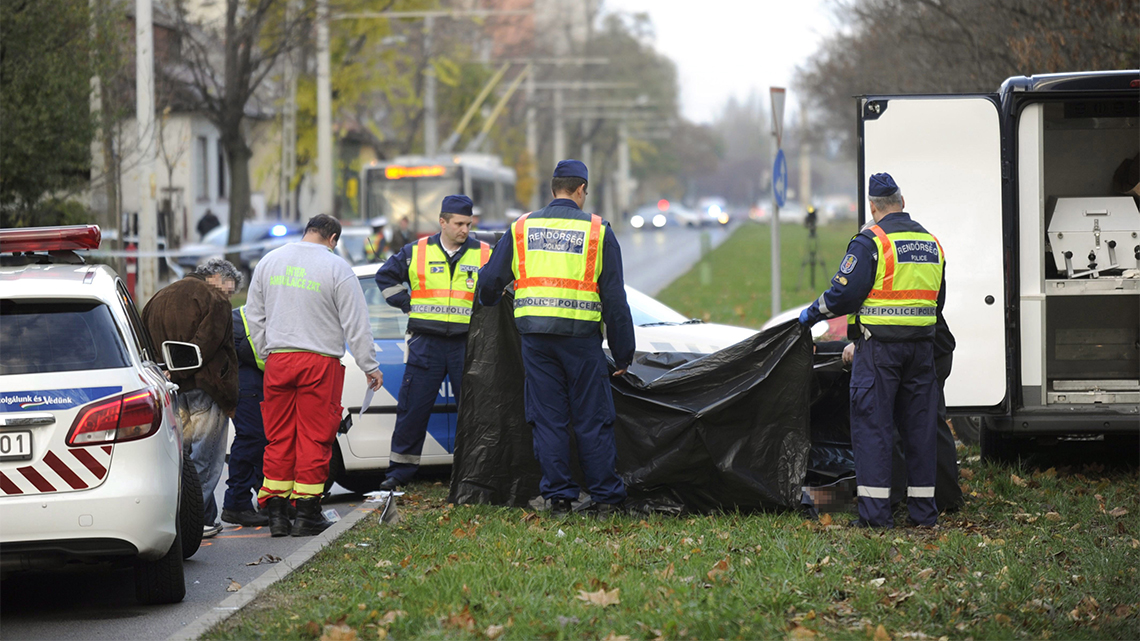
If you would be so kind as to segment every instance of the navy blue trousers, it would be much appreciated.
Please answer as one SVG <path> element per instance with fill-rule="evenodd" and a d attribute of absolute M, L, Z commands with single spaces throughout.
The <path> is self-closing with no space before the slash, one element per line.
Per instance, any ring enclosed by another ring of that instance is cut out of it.
<path fill-rule="evenodd" d="M 936 457 L 936 420 L 940 397 L 934 363 L 932 341 L 902 342 L 883 342 L 873 339 L 857 340 L 851 379 L 851 431 L 856 470 L 859 518 L 863 524 L 878 527 L 889 527 L 893 525 L 890 497 L 892 480 L 892 453 L 897 423 L 906 459 L 908 484 L 907 501 L 910 518 L 917 525 L 935 525 L 937 517 L 935 497 Z"/>
<path fill-rule="evenodd" d="M 238 403 L 233 419 L 235 434 L 229 457 L 229 472 L 223 505 L 223 509 L 241 511 L 254 509 L 256 495 L 262 484 L 263 476 L 263 458 L 267 442 L 260 405 L 263 399 L 262 390 L 251 390 L 243 388 L 240 392 Z"/>
<path fill-rule="evenodd" d="M 522 353 L 525 372 L 525 391 L 526 420 L 532 425 L 535 454 L 543 474 L 540 489 L 544 498 L 577 500 L 580 489 L 571 476 L 570 445 L 571 425 L 576 439 L 580 466 L 592 499 L 598 503 L 620 504 L 626 497 L 625 485 L 616 472 L 616 445 L 613 427 L 615 414 L 607 362 L 601 347 L 601 337 L 573 337 L 545 334 L 522 334 Z"/>
<path fill-rule="evenodd" d="M 427 431 L 427 426 L 445 376 L 450 379 L 453 396 L 457 403 L 460 396 L 467 335 L 449 337 L 427 334 L 414 334 L 408 341 L 408 356 L 397 404 L 397 417 L 391 444 L 390 462 L 387 477 L 402 485 L 408 482 L 418 470 Z"/>

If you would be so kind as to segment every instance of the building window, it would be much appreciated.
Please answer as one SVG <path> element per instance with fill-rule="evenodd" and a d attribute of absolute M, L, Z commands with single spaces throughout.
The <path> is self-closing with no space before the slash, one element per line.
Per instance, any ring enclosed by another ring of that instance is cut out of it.
<path fill-rule="evenodd" d="M 209 169 L 208 139 L 204 136 L 198 136 L 197 141 L 198 171 L 197 172 L 197 199 L 201 201 L 209 201 L 209 178 L 210 174 Z"/>
<path fill-rule="evenodd" d="M 217 168 L 218 172 L 217 177 L 218 191 L 218 199 L 225 199 L 227 195 L 226 188 L 226 160 L 223 146 L 219 139 L 217 146 Z"/>

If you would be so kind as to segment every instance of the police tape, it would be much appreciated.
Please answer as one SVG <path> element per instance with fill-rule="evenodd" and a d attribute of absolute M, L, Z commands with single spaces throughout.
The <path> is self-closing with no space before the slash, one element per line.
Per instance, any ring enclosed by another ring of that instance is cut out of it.
<path fill-rule="evenodd" d="M 293 237 L 285 237 L 235 245 L 205 247 L 200 245 L 196 247 L 170 250 L 143 251 L 135 250 L 79 250 L 75 252 L 85 257 L 104 258 L 147 258 L 210 257 L 255 250 L 276 248 L 300 240 L 298 235 Z"/>

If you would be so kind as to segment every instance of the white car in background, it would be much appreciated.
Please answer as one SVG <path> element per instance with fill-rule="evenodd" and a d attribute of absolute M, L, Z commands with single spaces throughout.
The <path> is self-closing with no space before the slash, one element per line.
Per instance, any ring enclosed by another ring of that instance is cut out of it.
<path fill-rule="evenodd" d="M 79 562 L 109 562 L 134 566 L 136 596 L 142 604 L 177 603 L 185 596 L 183 561 L 197 550 L 202 536 L 202 498 L 193 464 L 183 455 L 181 430 L 171 396 L 178 386 L 168 382 L 163 370 L 195 369 L 201 365 L 201 352 L 193 344 L 168 342 L 156 350 L 121 279 L 107 266 L 85 264 L 73 251 L 98 249 L 100 228 L 92 226 L 0 230 L 0 550 L 0 576 Z"/>
<path fill-rule="evenodd" d="M 404 338 L 408 321 L 408 315 L 388 305 L 377 286 L 374 277 L 379 264 L 354 266 L 367 301 L 377 358 L 384 376 L 383 386 L 374 396 L 368 409 L 362 416 L 361 409 L 365 395 L 365 377 L 349 353 L 341 360 L 346 369 L 342 404 L 350 413 L 353 424 L 347 433 L 338 434 L 331 463 L 330 478 L 351 491 L 363 492 L 377 488 L 388 465 L 399 390 L 404 376 L 406 348 Z M 669 352 L 709 354 L 752 336 L 758 330 L 708 323 L 688 318 L 650 297 L 627 286 L 626 291 L 634 322 L 638 353 Z M 456 402 L 449 382 L 445 381 L 441 386 L 428 427 L 421 460 L 421 466 L 452 465 L 456 431 Z"/>

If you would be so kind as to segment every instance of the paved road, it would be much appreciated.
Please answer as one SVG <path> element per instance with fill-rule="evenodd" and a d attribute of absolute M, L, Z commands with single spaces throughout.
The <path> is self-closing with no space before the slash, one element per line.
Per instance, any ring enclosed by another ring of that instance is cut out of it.
<path fill-rule="evenodd" d="M 226 591 L 233 580 L 243 586 L 267 570 L 268 565 L 246 565 L 268 554 L 284 559 L 311 539 L 305 538 L 270 538 L 267 528 L 250 529 L 228 526 L 220 536 L 203 542 L 203 548 L 185 564 L 187 595 L 181 604 L 143 607 L 135 603 L 132 572 L 128 569 L 86 568 L 14 576 L 3 582 L 0 612 L 3 639 L 165 639 L 210 610 L 232 594 Z M 652 296 L 685 272 L 700 256 L 702 230 L 672 227 L 650 231 L 619 229 L 627 283 Z M 362 498 L 335 486 L 333 496 L 326 504 L 345 516 Z M 731 229 L 708 228 L 711 246 L 716 246 L 729 236 Z M 219 505 L 225 488 L 224 477 L 217 490 Z"/>
<path fill-rule="evenodd" d="M 162 606 L 139 606 L 134 597 L 133 577 L 131 569 L 89 568 L 14 575 L 3 582 L 0 615 L 3 639 L 89 640 L 94 639 L 166 639 L 232 594 L 226 591 L 233 580 L 244 586 L 268 569 L 267 563 L 248 566 L 268 554 L 284 559 L 312 539 L 305 537 L 271 538 L 267 528 L 243 528 L 226 524 L 224 532 L 215 538 L 204 540 L 202 549 L 184 563 L 187 593 L 183 603 Z M 333 496 L 325 504 L 343 516 L 359 505 L 361 498 L 335 486 Z M 225 487 L 223 479 L 216 496 L 220 504 Z"/>
<path fill-rule="evenodd" d="M 718 226 L 699 229 L 680 227 L 669 227 L 650 231 L 636 230 L 626 227 L 617 230 L 622 251 L 624 272 L 627 284 L 649 295 L 655 295 L 674 280 L 689 270 L 700 257 L 702 233 L 708 233 L 712 247 L 716 247 L 731 235 L 739 223 L 733 222 L 726 229 Z"/>

